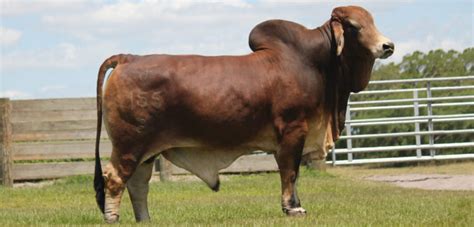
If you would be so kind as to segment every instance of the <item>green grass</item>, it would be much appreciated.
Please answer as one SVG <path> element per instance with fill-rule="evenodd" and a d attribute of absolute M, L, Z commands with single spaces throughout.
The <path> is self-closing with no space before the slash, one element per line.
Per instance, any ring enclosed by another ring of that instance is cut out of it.
<path fill-rule="evenodd" d="M 229 176 L 221 183 L 221 191 L 217 193 L 211 191 L 202 182 L 194 181 L 163 183 L 152 183 L 150 192 L 149 205 L 152 218 L 151 226 L 198 225 L 277 226 L 313 226 L 317 225 L 334 226 L 400 225 L 449 226 L 472 226 L 474 222 L 473 216 L 474 192 L 450 191 L 430 191 L 400 188 L 387 184 L 361 180 L 360 176 L 378 174 L 405 173 L 418 171 L 424 173 L 442 172 L 472 174 L 474 169 L 474 162 L 437 167 L 400 168 L 394 169 L 343 168 L 328 169 L 328 174 L 302 169 L 298 188 L 303 207 L 309 212 L 307 216 L 294 218 L 285 216 L 280 209 L 280 186 L 279 177 L 276 173 L 239 176 Z M 58 181 L 52 185 L 41 188 L 10 188 L 0 187 L 0 226 L 17 224 L 22 225 L 81 224 L 103 224 L 102 216 L 95 204 L 91 176 L 79 176 Z M 135 223 L 129 197 L 125 195 L 122 202 L 120 223 L 125 224 Z"/>

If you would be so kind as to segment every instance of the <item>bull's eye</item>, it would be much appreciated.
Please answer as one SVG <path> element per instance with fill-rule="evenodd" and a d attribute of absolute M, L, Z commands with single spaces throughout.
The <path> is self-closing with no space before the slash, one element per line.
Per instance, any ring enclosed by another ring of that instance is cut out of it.
<path fill-rule="evenodd" d="M 356 22 L 352 20 L 349 20 L 346 24 L 348 29 L 352 32 L 358 32 L 362 29 L 361 28 L 360 24 L 359 24 Z"/>
<path fill-rule="evenodd" d="M 356 27 L 352 25 L 348 25 L 347 28 L 347 33 L 354 34 L 354 35 L 360 32 L 358 31 L 361 30 Z"/>

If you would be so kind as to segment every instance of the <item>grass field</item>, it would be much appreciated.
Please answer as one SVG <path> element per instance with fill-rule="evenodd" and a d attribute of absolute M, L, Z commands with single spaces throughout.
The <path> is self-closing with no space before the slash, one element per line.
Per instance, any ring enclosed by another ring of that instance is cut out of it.
<path fill-rule="evenodd" d="M 279 177 L 277 173 L 226 176 L 221 185 L 221 191 L 215 194 L 200 181 L 185 181 L 166 183 L 152 183 L 150 192 L 149 205 L 152 218 L 150 225 L 159 226 L 191 225 L 286 226 L 311 226 L 318 225 L 335 226 L 399 225 L 450 226 L 474 226 L 473 208 L 474 198 L 474 191 L 429 191 L 399 188 L 388 184 L 362 180 L 361 176 L 380 174 L 427 173 L 474 174 L 474 162 L 436 166 L 381 169 L 369 169 L 365 167 L 330 168 L 327 173 L 323 173 L 302 169 L 298 188 L 303 207 L 308 211 L 307 217 L 288 218 L 280 210 L 280 186 Z M 22 225 L 27 224 L 103 224 L 102 216 L 95 204 L 91 176 L 80 176 L 60 180 L 51 185 L 40 188 L 10 188 L 0 187 L 0 226 L 16 224 Z M 123 224 L 135 224 L 128 194 L 123 199 L 120 222 Z"/>

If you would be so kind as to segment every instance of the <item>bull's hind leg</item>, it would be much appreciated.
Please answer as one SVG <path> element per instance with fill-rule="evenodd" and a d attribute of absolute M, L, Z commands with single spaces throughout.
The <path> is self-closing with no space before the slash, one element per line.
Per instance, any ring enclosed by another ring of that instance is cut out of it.
<path fill-rule="evenodd" d="M 154 156 L 138 166 L 135 172 L 127 183 L 127 187 L 131 200 L 135 216 L 137 222 L 148 221 L 150 218 L 147 205 L 147 200 L 149 188 L 149 181 L 152 175 L 153 165 L 155 158 Z"/>
<path fill-rule="evenodd" d="M 104 218 L 107 223 L 114 223 L 118 221 L 119 217 L 119 209 L 123 192 L 125 188 L 127 180 L 131 177 L 134 172 L 136 168 L 138 163 L 138 159 L 133 154 L 120 152 L 118 149 L 114 148 L 112 152 L 111 160 L 110 161 L 105 168 L 104 172 L 105 188 L 105 201 Z"/>
<path fill-rule="evenodd" d="M 307 131 L 307 125 L 305 121 L 297 121 L 286 124 L 280 128 L 281 135 L 280 142 L 280 150 L 275 155 L 276 160 L 279 168 L 281 180 L 282 194 L 282 209 L 284 213 L 291 216 L 298 215 L 304 215 L 306 212 L 301 206 L 298 196 L 297 197 L 296 183 L 299 171 L 299 167 L 301 160 L 304 143 Z"/>

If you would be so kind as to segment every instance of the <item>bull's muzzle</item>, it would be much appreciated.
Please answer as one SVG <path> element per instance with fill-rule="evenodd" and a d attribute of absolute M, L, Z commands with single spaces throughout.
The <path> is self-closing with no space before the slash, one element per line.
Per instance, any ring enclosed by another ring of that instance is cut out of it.
<path fill-rule="evenodd" d="M 382 45 L 383 53 L 381 57 L 379 58 L 383 59 L 387 58 L 393 54 L 394 52 L 394 43 L 390 41 L 388 42 L 387 42 L 383 44 Z"/>

